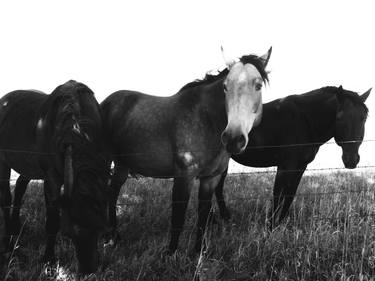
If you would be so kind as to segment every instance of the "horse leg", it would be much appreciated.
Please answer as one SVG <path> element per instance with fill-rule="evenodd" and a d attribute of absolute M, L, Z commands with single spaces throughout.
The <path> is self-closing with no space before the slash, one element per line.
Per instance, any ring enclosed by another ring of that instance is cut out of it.
<path fill-rule="evenodd" d="M 202 244 L 203 235 L 204 235 L 210 211 L 211 211 L 212 201 L 211 203 L 213 193 L 219 182 L 221 178 L 221 174 L 219 176 L 207 178 L 201 178 L 200 181 L 199 194 L 198 213 L 197 236 L 196 240 L 195 249 L 198 252 L 200 252 Z"/>
<path fill-rule="evenodd" d="M 45 179 L 44 184 L 44 190 L 46 210 L 46 225 L 45 223 L 47 239 L 45 251 L 44 256 L 44 262 L 49 263 L 55 263 L 56 259 L 55 258 L 55 247 L 56 237 L 60 227 L 60 216 L 59 199 L 59 195 L 55 193 L 60 191 L 55 185 L 57 184 L 51 179 Z"/>
<path fill-rule="evenodd" d="M 224 199 L 223 192 L 224 182 L 227 175 L 227 169 L 221 176 L 220 180 L 216 188 L 215 189 L 215 194 L 219 209 L 220 213 L 220 215 L 225 221 L 229 221 L 231 216 L 230 212 L 227 207 Z"/>
<path fill-rule="evenodd" d="M 290 173 L 288 176 L 287 184 L 284 189 L 284 203 L 280 211 L 279 219 L 279 223 L 280 222 L 284 219 L 288 212 L 290 206 L 294 199 L 295 194 L 303 174 L 306 168 L 306 165 L 305 167 L 298 169 L 298 171 Z"/>
<path fill-rule="evenodd" d="M 180 178 L 175 178 L 172 190 L 172 213 L 171 224 L 170 237 L 169 250 L 168 248 L 169 253 L 173 253 L 176 251 L 180 234 L 183 228 L 185 217 L 186 209 L 189 202 L 192 179 L 185 178 L 179 177 Z"/>
<path fill-rule="evenodd" d="M 278 170 L 276 176 L 273 194 L 273 209 L 270 211 L 272 212 L 269 216 L 270 222 L 269 220 L 270 231 L 274 227 L 281 223 L 287 214 L 290 206 L 294 199 L 295 194 L 300 181 L 305 170 L 306 166 L 297 168 L 285 167 L 278 167 Z"/>
<path fill-rule="evenodd" d="M 0 208 L 0 267 L 1 269 L 4 264 L 5 260 L 5 256 L 2 254 L 7 250 L 7 246 L 8 245 L 4 244 L 5 237 L 6 235 L 5 222 L 3 214 L 4 214 L 2 208 Z"/>
<path fill-rule="evenodd" d="M 125 183 L 127 179 L 129 170 L 125 167 L 124 167 L 119 164 L 115 164 L 114 173 L 111 179 L 109 191 L 108 214 L 110 233 L 108 234 L 109 238 L 107 238 L 105 244 L 114 245 L 116 244 L 120 237 L 120 236 L 117 230 L 117 220 L 116 213 L 117 201 L 121 188 Z"/>
<path fill-rule="evenodd" d="M 8 251 L 9 250 L 9 246 L 11 234 L 11 221 L 10 217 L 11 201 L 10 182 L 9 184 L 11 170 L 8 166 L 3 163 L 0 163 L 0 203 L 3 213 L 4 224 L 5 228 L 5 232 L 3 236 L 3 242 Z"/>
<path fill-rule="evenodd" d="M 15 235 L 19 234 L 21 226 L 20 221 L 20 211 L 22 203 L 22 199 L 25 193 L 27 186 L 30 181 L 31 180 L 21 175 L 17 179 L 14 191 L 13 201 L 12 216 L 12 234 Z"/>

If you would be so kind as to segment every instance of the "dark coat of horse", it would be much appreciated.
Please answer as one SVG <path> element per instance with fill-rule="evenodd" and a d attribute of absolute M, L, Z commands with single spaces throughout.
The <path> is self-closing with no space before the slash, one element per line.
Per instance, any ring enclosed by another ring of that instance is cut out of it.
<path fill-rule="evenodd" d="M 44 179 L 44 190 L 46 206 L 46 224 L 47 240 L 44 258 L 46 262 L 53 262 L 55 258 L 54 247 L 57 233 L 60 227 L 60 209 L 61 211 L 61 229 L 64 234 L 72 238 L 75 247 L 81 273 L 89 273 L 95 271 L 98 265 L 97 242 L 99 233 L 104 231 L 106 227 L 106 187 L 109 176 L 109 164 L 105 148 L 102 119 L 99 105 L 94 96 L 93 92 L 84 84 L 73 81 L 69 81 L 59 86 L 49 95 L 40 92 L 29 90 L 19 90 L 9 93 L 0 99 L 0 195 L 1 203 L 4 213 L 7 236 L 17 234 L 20 229 L 19 211 L 22 197 L 28 184 L 31 179 Z M 17 180 L 12 205 L 9 181 L 11 168 L 21 175 Z"/>
<path fill-rule="evenodd" d="M 189 200 L 191 187 L 195 177 L 200 180 L 196 249 L 200 249 L 203 234 L 211 206 L 211 198 L 221 174 L 226 170 L 231 153 L 238 153 L 246 147 L 248 131 L 261 120 L 261 85 L 268 78 L 265 69 L 272 49 L 263 57 L 251 55 L 242 57 L 239 62 L 235 63 L 217 75 L 206 75 L 205 79 L 187 84 L 175 95 L 168 97 L 156 97 L 132 91 L 119 91 L 112 94 L 101 103 L 103 115 L 114 156 L 114 174 L 111 181 L 110 192 L 109 224 L 116 230 L 116 202 L 121 187 L 125 182 L 129 172 L 157 178 L 174 178 L 172 197 L 172 221 L 169 251 L 174 252 L 177 248 L 179 238 L 184 222 L 186 208 Z M 246 122 L 246 118 L 251 118 L 251 122 Z"/>
<path fill-rule="evenodd" d="M 351 91 L 345 90 L 341 87 L 325 87 L 300 95 L 293 95 L 264 104 L 263 109 L 263 116 L 261 124 L 250 132 L 248 145 L 245 151 L 238 155 L 233 155 L 232 159 L 243 165 L 253 167 L 263 167 L 278 166 L 273 191 L 273 208 L 269 216 L 271 228 L 281 222 L 286 215 L 291 204 L 302 176 L 308 164 L 313 161 L 321 145 L 333 137 L 342 150 L 342 160 L 346 168 L 355 168 L 359 161 L 358 149 L 363 140 L 365 127 L 364 127 L 368 112 L 365 102 L 370 93 L 371 89 L 361 95 Z M 223 187 L 226 173 L 224 173 L 215 191 L 221 216 L 227 220 L 230 216 L 223 197 Z"/>

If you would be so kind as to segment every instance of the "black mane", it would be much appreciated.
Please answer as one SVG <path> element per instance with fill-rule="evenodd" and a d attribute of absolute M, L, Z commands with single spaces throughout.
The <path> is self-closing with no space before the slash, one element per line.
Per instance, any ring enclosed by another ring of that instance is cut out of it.
<path fill-rule="evenodd" d="M 260 74 L 262 78 L 263 82 L 269 82 L 268 73 L 265 69 L 264 64 L 265 66 L 266 61 L 262 58 L 252 54 L 250 55 L 245 55 L 240 58 L 240 61 L 244 64 L 250 64 L 254 65 Z"/>
<path fill-rule="evenodd" d="M 240 58 L 240 62 L 244 64 L 250 64 L 254 65 L 261 75 L 262 79 L 265 83 L 269 81 L 268 76 L 268 74 L 264 67 L 265 60 L 260 57 L 250 54 L 252 55 L 245 55 Z M 203 79 L 198 79 L 191 82 L 182 87 L 180 90 L 181 91 L 186 89 L 204 85 L 209 84 L 222 78 L 226 76 L 229 72 L 228 68 L 225 68 L 225 69 L 214 75 L 213 74 L 209 74 L 207 73 Z"/>
<path fill-rule="evenodd" d="M 85 85 L 72 80 L 60 86 L 60 90 L 65 97 L 64 101 L 63 110 L 60 115 L 63 120 L 64 126 L 67 126 L 63 130 L 66 139 L 63 140 L 63 144 L 68 141 L 72 143 L 74 148 L 73 156 L 75 159 L 75 168 L 78 173 L 82 171 L 90 172 L 94 175 L 101 177 L 109 177 L 109 168 L 103 155 L 98 154 L 98 151 L 103 151 L 102 142 L 104 138 L 103 127 L 100 115 L 100 109 L 94 98 L 94 93 Z M 72 130 L 73 126 L 72 123 L 77 123 L 80 128 L 77 130 Z M 97 110 L 98 116 L 94 116 L 95 109 Z"/>
<path fill-rule="evenodd" d="M 73 170 L 75 179 L 80 179 L 84 176 L 86 184 L 75 184 L 73 190 L 73 200 L 80 200 L 81 205 L 87 202 L 92 202 L 91 206 L 86 208 L 94 208 L 95 204 L 101 205 L 106 199 L 99 185 L 92 183 L 106 182 L 110 174 L 110 170 L 107 161 L 105 153 L 103 127 L 99 105 L 94 97 L 94 93 L 86 85 L 71 80 L 55 89 L 43 106 L 41 117 L 48 122 L 46 129 L 51 137 L 56 151 L 52 151 L 62 158 L 68 145 L 72 145 Z M 73 214 L 77 219 L 82 220 L 82 224 L 95 224 L 96 220 L 93 215 L 89 218 L 79 211 Z M 87 182 L 88 179 L 93 182 Z"/>

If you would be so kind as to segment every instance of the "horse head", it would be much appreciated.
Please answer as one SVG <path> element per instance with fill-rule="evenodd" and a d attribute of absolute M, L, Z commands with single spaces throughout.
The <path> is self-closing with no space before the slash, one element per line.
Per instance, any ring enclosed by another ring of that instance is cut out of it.
<path fill-rule="evenodd" d="M 253 127 L 257 126 L 260 122 L 262 117 L 262 86 L 264 82 L 268 81 L 268 76 L 265 70 L 273 48 L 270 48 L 266 54 L 260 57 L 253 55 L 244 56 L 237 62 L 230 60 L 226 60 L 228 67 L 228 74 L 224 80 L 223 85 L 225 96 L 225 101 L 227 117 L 227 125 L 222 134 L 221 139 L 223 144 L 229 153 L 236 154 L 240 153 L 246 148 L 248 141 L 248 135 Z"/>
<path fill-rule="evenodd" d="M 336 142 L 342 149 L 342 160 L 346 168 L 352 169 L 356 167 L 360 159 L 358 151 L 364 137 L 365 127 L 365 123 L 367 118 L 368 112 L 365 102 L 371 92 L 371 88 L 362 95 L 343 89 L 341 85 L 338 89 L 336 96 L 338 101 L 338 106 L 336 116 L 334 138 Z"/>

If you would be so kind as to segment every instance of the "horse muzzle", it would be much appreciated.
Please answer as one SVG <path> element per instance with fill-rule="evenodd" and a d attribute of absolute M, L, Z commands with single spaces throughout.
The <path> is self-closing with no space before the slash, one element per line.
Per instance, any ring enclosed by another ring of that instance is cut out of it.
<path fill-rule="evenodd" d="M 349 169 L 353 169 L 357 167 L 357 163 L 358 164 L 360 160 L 360 156 L 357 154 L 343 154 L 342 156 L 342 160 L 344 164 L 345 168 Z"/>
<path fill-rule="evenodd" d="M 241 134 L 233 136 L 229 133 L 225 131 L 224 131 L 221 137 L 222 144 L 223 144 L 227 151 L 231 154 L 239 154 L 245 150 L 248 140 L 247 136 L 243 134 Z"/>

